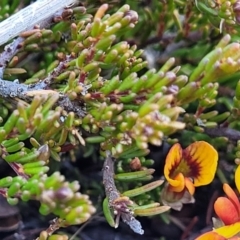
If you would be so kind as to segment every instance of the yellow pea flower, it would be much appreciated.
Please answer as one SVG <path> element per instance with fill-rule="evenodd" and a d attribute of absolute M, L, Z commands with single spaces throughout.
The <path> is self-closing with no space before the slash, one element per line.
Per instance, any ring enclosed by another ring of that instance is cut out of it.
<path fill-rule="evenodd" d="M 164 175 L 167 181 L 167 183 L 164 188 L 162 192 L 162 200 L 164 204 L 168 205 L 177 210 L 181 209 L 183 203 L 190 203 L 194 202 L 193 196 L 195 191 L 195 187 L 209 184 L 214 178 L 217 167 L 218 158 L 218 154 L 214 147 L 208 143 L 204 141 L 198 141 L 189 145 L 186 149 L 182 149 L 179 143 L 174 144 L 167 155 L 165 164 L 164 169 Z"/>

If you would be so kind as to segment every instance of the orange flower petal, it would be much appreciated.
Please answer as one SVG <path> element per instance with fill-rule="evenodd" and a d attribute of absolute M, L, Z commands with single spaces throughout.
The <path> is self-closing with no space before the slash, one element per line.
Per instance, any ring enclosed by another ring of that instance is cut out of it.
<path fill-rule="evenodd" d="M 176 186 L 172 186 L 171 183 L 170 181 L 169 183 L 169 189 L 174 192 L 182 192 L 184 190 L 185 186 L 185 181 L 184 177 L 182 173 L 179 173 L 174 179 L 174 183 L 175 185 Z M 178 185 L 175 184 L 176 183 L 178 183 Z"/>
<path fill-rule="evenodd" d="M 166 179 L 169 183 L 171 186 L 175 187 L 179 186 L 179 181 L 177 180 L 175 180 L 171 177 L 170 176 L 174 168 L 178 165 L 182 158 L 182 149 L 180 145 L 181 144 L 175 143 L 171 148 L 166 158 L 166 160 L 164 168 L 164 175 Z"/>
<path fill-rule="evenodd" d="M 235 183 L 237 188 L 240 194 L 240 165 L 239 165 L 236 170 L 235 173 Z"/>
<path fill-rule="evenodd" d="M 183 157 L 188 163 L 191 169 L 191 173 L 190 177 L 194 178 L 194 186 L 199 186 L 209 184 L 213 179 L 216 171 L 218 159 L 218 154 L 216 150 L 208 143 L 204 141 L 197 141 L 188 146 L 187 148 L 183 150 Z"/>
<path fill-rule="evenodd" d="M 225 183 L 224 185 L 223 183 L 223 189 L 228 198 L 231 200 L 234 205 L 236 209 L 236 212 L 238 212 L 238 216 L 240 217 L 240 204 L 237 196 L 233 190 L 229 185 Z"/>
<path fill-rule="evenodd" d="M 224 237 L 228 239 L 229 238 L 233 237 L 234 236 L 240 232 L 240 222 L 237 222 L 237 223 L 230 225 L 221 227 L 217 229 L 213 230 L 215 232 Z"/>
<path fill-rule="evenodd" d="M 227 239 L 223 237 L 215 232 L 208 232 L 202 235 L 195 239 L 198 240 L 225 240 Z"/>
<path fill-rule="evenodd" d="M 185 186 L 191 195 L 193 195 L 195 191 L 195 188 L 193 183 L 191 179 L 187 178 L 185 178 Z"/>
<path fill-rule="evenodd" d="M 215 211 L 219 218 L 223 221 L 225 225 L 229 225 L 235 223 L 239 220 L 239 217 L 238 212 L 235 205 L 232 202 L 232 201 L 225 197 L 220 197 L 215 201 L 214 206 Z"/>

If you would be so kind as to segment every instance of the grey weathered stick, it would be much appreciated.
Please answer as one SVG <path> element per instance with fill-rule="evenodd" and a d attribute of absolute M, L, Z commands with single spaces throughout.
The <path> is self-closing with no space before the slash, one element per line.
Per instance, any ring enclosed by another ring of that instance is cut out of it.
<path fill-rule="evenodd" d="M 6 46 L 5 47 L 3 52 L 1 53 L 0 54 L 0 78 L 2 78 L 4 73 L 4 71 L 8 63 L 12 58 L 18 51 L 19 50 L 18 48 L 19 44 L 23 41 L 23 38 L 21 37 L 19 37 L 12 42 Z"/>
<path fill-rule="evenodd" d="M 23 9 L 0 23 L 0 46 L 17 36 L 22 32 L 32 28 L 35 25 L 39 23 L 43 22 L 54 14 L 54 13 L 63 8 L 76 3 L 79 1 L 77 0 L 39 0 L 34 3 Z"/>
<path fill-rule="evenodd" d="M 116 187 L 114 180 L 114 159 L 109 151 L 106 151 L 106 157 L 103 168 L 103 182 L 105 189 L 106 195 L 109 203 L 109 207 L 111 207 L 114 211 L 115 216 L 116 214 L 116 222 L 115 227 L 119 226 L 118 225 L 119 219 L 121 217 L 124 223 L 125 223 L 135 232 L 142 235 L 145 232 L 142 228 L 141 223 L 133 216 L 133 212 L 127 206 L 131 204 L 131 201 L 126 197 L 121 197 L 121 196 Z"/>
<path fill-rule="evenodd" d="M 56 104 L 58 106 L 60 106 L 68 112 L 73 112 L 80 117 L 84 117 L 86 113 L 83 107 L 80 102 L 76 100 L 77 101 L 70 100 L 68 96 L 58 92 L 50 89 L 50 85 L 51 85 L 54 78 L 62 73 L 65 69 L 67 63 L 71 60 L 71 56 L 67 56 L 65 61 L 60 62 L 58 66 L 44 79 L 36 83 L 28 85 L 23 83 L 19 83 L 17 79 L 13 81 L 3 80 L 0 75 L 0 97 L 5 98 L 12 98 L 10 99 L 18 98 L 23 100 L 27 102 L 31 102 L 31 99 L 36 95 L 42 95 L 57 94 L 59 98 Z M 89 86 L 87 85 L 84 87 L 86 92 Z M 1 66 L 0 69 L 1 71 Z"/>
<path fill-rule="evenodd" d="M 36 84 L 28 85 L 20 83 L 16 80 L 12 82 L 10 81 L 4 80 L 0 78 L 0 97 L 14 99 L 14 98 L 18 98 L 23 100 L 27 102 L 30 102 L 33 97 L 38 94 L 41 95 L 57 94 L 59 98 L 56 104 L 58 106 L 60 106 L 68 112 L 74 112 L 77 116 L 82 117 L 84 117 L 86 113 L 83 109 L 83 106 L 79 105 L 79 101 L 74 101 L 70 100 L 68 96 L 57 92 L 53 90 L 46 90 L 45 87 L 46 89 L 48 85 L 45 81 L 41 81 Z"/>
<path fill-rule="evenodd" d="M 121 217 L 124 223 L 125 223 L 136 233 L 140 234 L 140 235 L 144 234 L 144 230 L 142 228 L 141 224 L 134 216 L 129 213 L 121 213 Z"/>
<path fill-rule="evenodd" d="M 232 141 L 236 141 L 240 140 L 240 131 L 234 129 L 223 127 L 218 127 L 214 128 L 204 128 L 204 132 L 210 136 L 213 137 L 224 137 L 228 138 L 228 140 Z"/>
<path fill-rule="evenodd" d="M 105 187 L 106 196 L 108 197 L 108 201 L 110 206 L 112 206 L 114 201 L 118 198 L 120 197 L 120 195 L 115 185 L 114 178 L 114 160 L 111 156 L 110 152 L 108 151 L 107 150 L 106 155 L 107 155 L 104 163 L 103 170 L 103 183 Z"/>

